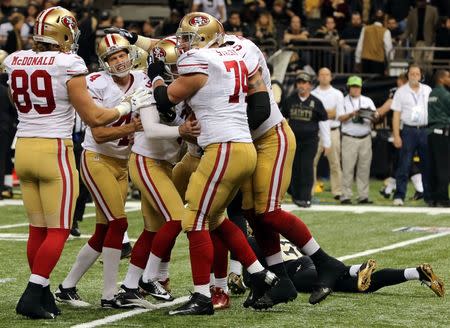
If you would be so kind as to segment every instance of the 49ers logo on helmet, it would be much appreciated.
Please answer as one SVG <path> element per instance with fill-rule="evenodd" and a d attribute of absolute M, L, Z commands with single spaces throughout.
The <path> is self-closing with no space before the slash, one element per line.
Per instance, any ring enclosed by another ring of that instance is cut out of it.
<path fill-rule="evenodd" d="M 189 24 L 192 26 L 202 26 L 207 25 L 210 21 L 208 17 L 204 16 L 194 16 L 189 20 Z"/>
<path fill-rule="evenodd" d="M 77 23 L 76 21 L 73 17 L 69 16 L 65 16 L 61 18 L 61 22 L 62 24 L 70 29 L 75 29 L 77 27 Z"/>
<path fill-rule="evenodd" d="M 154 57 L 160 60 L 165 58 L 166 56 L 166 52 L 163 48 L 157 47 L 156 46 L 153 50 Z"/>

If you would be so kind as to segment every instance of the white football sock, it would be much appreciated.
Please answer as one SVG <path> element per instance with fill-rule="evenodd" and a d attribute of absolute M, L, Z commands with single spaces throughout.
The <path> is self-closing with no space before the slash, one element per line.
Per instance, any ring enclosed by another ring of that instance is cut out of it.
<path fill-rule="evenodd" d="M 215 278 L 214 273 L 210 273 L 210 286 L 215 286 Z"/>
<path fill-rule="evenodd" d="M 230 260 L 230 272 L 232 272 L 238 275 L 242 275 L 242 266 L 240 262 L 235 260 Z"/>
<path fill-rule="evenodd" d="M 227 278 L 226 277 L 224 278 L 215 278 L 215 287 L 223 289 L 225 293 L 229 293 L 228 292 Z"/>
<path fill-rule="evenodd" d="M 127 231 L 125 231 L 123 239 L 122 244 L 125 244 L 130 242 L 129 237 Z"/>
<path fill-rule="evenodd" d="M 169 278 L 169 262 L 162 262 L 160 263 L 159 278 L 157 278 L 161 281 L 164 281 Z"/>
<path fill-rule="evenodd" d="M 408 268 L 404 270 L 404 275 L 405 279 L 410 280 L 420 280 L 420 275 L 417 269 L 415 268 Z"/>
<path fill-rule="evenodd" d="M 11 174 L 6 174 L 4 177 L 4 185 L 9 187 L 13 187 L 13 179 Z"/>
<path fill-rule="evenodd" d="M 283 260 L 281 251 L 265 258 L 267 264 L 270 268 L 270 266 L 278 264 L 283 263 Z"/>
<path fill-rule="evenodd" d="M 144 282 L 153 281 L 159 280 L 158 279 L 158 278 L 160 270 L 160 264 L 162 260 L 162 259 L 152 253 L 150 253 L 144 272 L 142 278 Z"/>
<path fill-rule="evenodd" d="M 107 247 L 103 247 L 102 251 L 103 265 L 103 270 L 104 284 L 103 288 L 102 299 L 109 300 L 113 299 L 117 291 L 117 278 L 121 253 L 120 249 L 111 248 Z"/>
<path fill-rule="evenodd" d="M 197 292 L 210 298 L 211 298 L 210 287 L 209 283 L 204 285 L 194 285 L 194 292 Z"/>
<path fill-rule="evenodd" d="M 362 264 L 357 264 L 359 265 L 352 265 L 349 270 L 349 275 L 352 277 L 356 277 L 358 276 L 358 272 Z"/>
<path fill-rule="evenodd" d="M 127 288 L 133 289 L 137 289 L 139 280 L 142 275 L 144 271 L 145 270 L 141 268 L 130 263 L 128 269 L 126 276 L 123 283 Z"/>
<path fill-rule="evenodd" d="M 414 175 L 410 178 L 413 184 L 416 191 L 422 193 L 424 192 L 422 180 L 422 175 L 419 173 Z"/>
<path fill-rule="evenodd" d="M 37 284 L 38 284 L 44 287 L 45 286 L 49 285 L 49 279 L 46 278 L 39 275 L 33 274 L 31 274 L 29 279 L 29 283 L 30 282 Z"/>
<path fill-rule="evenodd" d="M 258 260 L 255 261 L 255 262 L 250 265 L 247 269 L 247 271 L 251 274 L 253 274 L 264 270 L 264 268 Z"/>
<path fill-rule="evenodd" d="M 312 255 L 320 249 L 320 247 L 313 237 L 301 248 L 301 252 L 305 255 L 310 256 Z"/>
<path fill-rule="evenodd" d="M 62 283 L 62 288 L 71 288 L 76 286 L 79 281 L 82 277 L 93 264 L 97 260 L 101 253 L 94 250 L 87 242 L 81 249 L 78 254 L 76 260 L 71 269 L 69 273 L 65 279 Z"/>

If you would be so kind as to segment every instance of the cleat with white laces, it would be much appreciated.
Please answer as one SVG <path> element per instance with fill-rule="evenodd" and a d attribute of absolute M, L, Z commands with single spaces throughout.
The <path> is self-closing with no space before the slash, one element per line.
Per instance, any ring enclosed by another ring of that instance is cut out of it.
<path fill-rule="evenodd" d="M 432 268 L 430 264 L 422 264 L 417 267 L 417 269 L 419 273 L 421 282 L 429 287 L 437 296 L 442 297 L 444 296 L 445 292 L 445 287 L 443 281 L 434 273 Z"/>
<path fill-rule="evenodd" d="M 88 307 L 91 305 L 90 304 L 82 300 L 80 296 L 78 295 L 76 287 L 68 288 L 63 288 L 61 284 L 60 284 L 58 288 L 55 292 L 55 299 L 59 302 L 68 304 L 74 307 Z"/>
<path fill-rule="evenodd" d="M 359 291 L 363 292 L 367 290 L 370 286 L 371 282 L 371 276 L 372 274 L 375 270 L 377 265 L 375 260 L 373 259 L 369 259 L 369 260 L 363 263 L 359 269 L 358 272 L 357 279 L 358 277 L 357 283 L 357 287 Z"/>
<path fill-rule="evenodd" d="M 143 290 L 148 294 L 155 298 L 155 299 L 165 301 L 170 301 L 174 300 L 173 296 L 157 281 L 152 281 L 144 282 L 141 277 L 139 281 L 139 287 Z"/>

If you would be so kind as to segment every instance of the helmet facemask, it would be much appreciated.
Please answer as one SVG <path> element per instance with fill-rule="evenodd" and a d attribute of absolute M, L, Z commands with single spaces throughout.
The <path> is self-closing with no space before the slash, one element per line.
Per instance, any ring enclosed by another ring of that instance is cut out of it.
<path fill-rule="evenodd" d="M 107 72 L 111 75 L 119 77 L 125 77 L 130 71 L 133 67 L 133 62 L 135 58 L 134 53 L 125 48 L 119 49 L 106 54 L 103 57 L 103 59 L 100 59 L 100 64 L 106 72 Z M 127 60 L 118 62 L 118 63 L 111 65 L 108 62 L 109 57 L 121 51 L 127 52 Z"/>

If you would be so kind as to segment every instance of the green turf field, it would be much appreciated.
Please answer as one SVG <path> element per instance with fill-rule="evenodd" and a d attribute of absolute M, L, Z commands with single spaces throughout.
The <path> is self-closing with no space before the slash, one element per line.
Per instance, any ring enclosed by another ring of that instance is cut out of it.
<path fill-rule="evenodd" d="M 122 320 L 110 322 L 106 326 L 133 327 L 328 327 L 359 327 L 364 326 L 387 327 L 450 327 L 450 302 L 448 296 L 440 299 L 427 287 L 415 280 L 392 287 L 388 287 L 370 295 L 335 293 L 317 306 L 308 305 L 308 295 L 301 295 L 292 303 L 280 305 L 268 311 L 258 312 L 241 307 L 245 297 L 232 297 L 232 307 L 228 310 L 217 312 L 214 317 L 169 317 L 166 313 L 168 308 L 137 314 Z M 396 268 L 414 267 L 423 262 L 431 263 L 436 273 L 446 282 L 450 282 L 450 235 L 436 235 L 426 232 L 392 232 L 397 228 L 408 226 L 434 227 L 450 227 L 450 214 L 409 213 L 405 214 L 391 213 L 381 207 L 379 212 L 361 213 L 350 206 L 346 212 L 322 211 L 313 207 L 307 211 L 295 211 L 309 226 L 313 234 L 325 250 L 336 257 L 347 256 L 371 249 L 376 249 L 425 236 L 438 237 L 390 250 L 380 251 L 368 256 L 356 257 L 346 260 L 346 264 L 360 263 L 370 257 L 377 259 L 379 268 L 391 267 Z M 98 261 L 83 278 L 78 286 L 81 297 L 92 304 L 91 308 L 75 309 L 62 305 L 63 314 L 55 320 L 36 322 L 15 315 L 14 307 L 28 280 L 29 272 L 26 257 L 26 245 L 23 235 L 27 233 L 27 225 L 7 228 L 1 226 L 26 223 L 25 212 L 23 206 L 0 206 L 0 243 L 1 255 L 0 278 L 0 327 L 68 327 L 108 317 L 125 311 L 101 309 L 99 305 L 102 285 L 102 266 Z M 174 297 L 187 296 L 192 288 L 186 236 L 181 235 L 173 251 L 170 271 Z M 75 239 L 67 242 L 64 252 L 51 278 L 52 290 L 56 288 L 70 268 L 78 251 L 88 239 Z M 137 238 L 143 226 L 139 211 L 129 212 L 129 238 Z M 84 219 L 80 226 L 83 234 L 91 234 L 95 220 L 91 217 Z M 120 267 L 120 279 L 124 279 L 128 261 L 123 260 Z M 371 194 L 374 200 L 387 205 L 375 191 Z M 331 197 L 325 194 L 321 197 L 331 203 Z M 422 205 L 419 201 L 413 205 Z M 91 207 L 87 213 L 92 213 Z"/>

